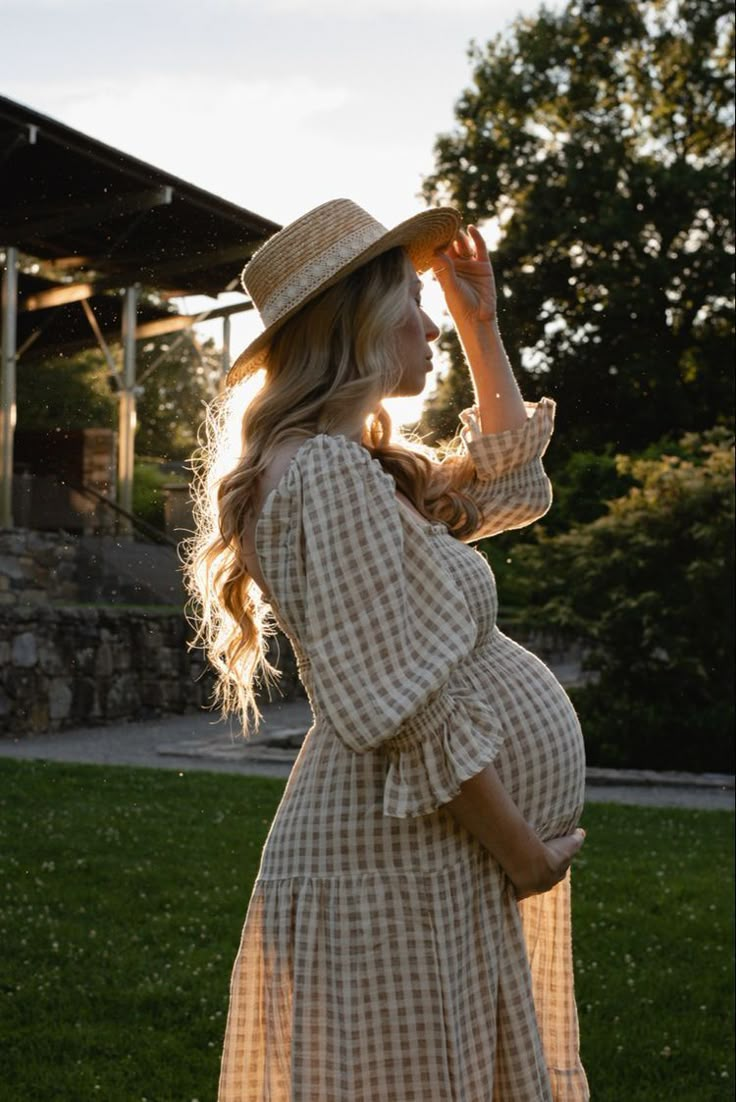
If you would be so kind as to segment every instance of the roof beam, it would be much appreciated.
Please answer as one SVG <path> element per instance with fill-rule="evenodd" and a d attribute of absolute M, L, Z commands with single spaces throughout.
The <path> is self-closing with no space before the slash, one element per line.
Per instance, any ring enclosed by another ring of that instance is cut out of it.
<path fill-rule="evenodd" d="M 227 317 L 253 308 L 252 302 L 248 301 L 199 312 L 191 315 L 171 314 L 150 322 L 141 323 L 136 329 L 137 339 L 173 332 L 187 328 L 206 320 Z M 78 301 L 87 306 L 86 300 L 94 297 L 99 290 L 99 285 L 85 284 L 76 284 L 57 287 L 26 298 L 20 307 L 21 311 L 30 312 L 46 308 L 55 307 Z"/>
<path fill-rule="evenodd" d="M 162 265 L 156 264 L 152 273 L 156 282 L 178 275 L 210 270 L 215 266 L 237 261 L 241 267 L 263 241 L 259 240 L 252 245 L 232 245 L 209 252 L 182 257 Z M 86 299 L 103 290 L 119 286 L 124 277 L 123 269 L 128 267 L 125 257 L 117 260 L 119 270 L 116 279 L 105 278 L 91 283 L 87 282 L 63 284 L 24 298 L 18 307 L 22 311 L 35 311 Z M 176 287 L 164 289 L 159 287 L 158 291 L 164 297 L 185 297 L 197 292 Z M 137 270 L 139 276 L 141 271 L 140 260 L 136 266 L 132 258 L 129 263 L 131 275 Z M 239 283 L 238 275 L 230 283 Z"/>
<path fill-rule="evenodd" d="M 14 241 L 20 239 L 43 238 L 60 231 L 64 232 L 102 224 L 121 215 L 149 210 L 155 207 L 169 204 L 173 201 L 174 190 L 170 185 L 116 196 L 103 202 L 87 205 L 81 208 L 77 205 L 64 208 L 45 208 L 37 206 L 27 212 L 19 211 L 11 212 L 0 226 L 0 240 Z"/>
<path fill-rule="evenodd" d="M 33 124 L 25 124 L 20 126 L 15 134 L 6 145 L 0 154 L 0 162 L 7 160 L 16 149 L 27 144 L 32 145 L 36 144 L 38 133 L 38 126 Z"/>
<path fill-rule="evenodd" d="M 253 304 L 248 302 L 218 308 L 192 315 L 172 315 L 136 326 L 136 340 L 183 330 L 213 319 L 227 317 L 253 308 Z"/>
<path fill-rule="evenodd" d="M 70 256 L 66 257 L 56 257 L 52 260 L 39 260 L 39 268 L 42 274 L 45 267 L 63 271 L 69 270 L 73 271 L 84 267 L 89 268 L 92 264 L 92 258 L 85 256 Z"/>
<path fill-rule="evenodd" d="M 84 301 L 94 297 L 107 290 L 119 287 L 120 279 L 115 280 L 106 280 L 93 283 L 75 283 L 61 284 L 25 297 L 19 303 L 19 312 L 26 313 L 63 306 L 75 302 Z M 162 298 L 169 299 L 173 297 L 188 297 L 194 293 L 190 291 L 168 291 L 159 293 Z M 227 315 L 220 312 L 213 315 L 218 317 Z M 251 308 L 249 304 L 242 308 Z"/>
<path fill-rule="evenodd" d="M 101 290 L 101 284 L 83 283 L 70 283 L 60 285 L 27 297 L 20 303 L 20 311 L 29 312 L 55 307 L 91 298 Z"/>

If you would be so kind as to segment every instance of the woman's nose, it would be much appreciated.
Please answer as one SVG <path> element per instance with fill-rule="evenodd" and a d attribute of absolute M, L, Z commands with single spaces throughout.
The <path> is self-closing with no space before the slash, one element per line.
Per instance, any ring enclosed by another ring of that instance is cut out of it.
<path fill-rule="evenodd" d="M 440 330 L 432 319 L 423 311 L 425 328 L 425 334 L 427 341 L 434 341 L 440 336 Z"/>

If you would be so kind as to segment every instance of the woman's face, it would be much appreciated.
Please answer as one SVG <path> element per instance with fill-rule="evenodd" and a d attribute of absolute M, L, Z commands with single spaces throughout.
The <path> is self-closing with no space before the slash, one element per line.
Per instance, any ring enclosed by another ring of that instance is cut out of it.
<path fill-rule="evenodd" d="M 427 377 L 432 368 L 432 350 L 429 343 L 436 340 L 440 332 L 437 326 L 421 307 L 421 282 L 412 268 L 401 293 L 406 296 L 404 315 L 397 332 L 397 354 L 402 373 L 398 385 L 391 395 L 397 397 L 406 397 L 420 394 L 424 389 Z"/>

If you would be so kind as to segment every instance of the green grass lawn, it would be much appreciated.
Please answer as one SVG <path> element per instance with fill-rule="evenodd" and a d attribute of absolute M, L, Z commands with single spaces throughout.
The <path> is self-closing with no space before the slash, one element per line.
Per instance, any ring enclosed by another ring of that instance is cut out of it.
<path fill-rule="evenodd" d="M 228 775 L 0 761 L 0 996 L 0 1098 L 5 1102 L 87 1102 L 214 1102 L 229 976 L 261 848 L 284 782 Z M 594 1102 L 709 1102 L 733 1097 L 732 1010 L 732 814 L 594 805 L 585 810 L 586 846 L 574 869 L 575 945 L 582 1048 Z"/>

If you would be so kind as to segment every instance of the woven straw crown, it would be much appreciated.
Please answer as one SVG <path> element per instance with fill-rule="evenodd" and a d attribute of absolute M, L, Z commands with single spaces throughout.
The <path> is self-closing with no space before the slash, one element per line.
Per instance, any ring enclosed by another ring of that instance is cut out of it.
<path fill-rule="evenodd" d="M 435 250 L 449 244 L 460 226 L 460 215 L 451 208 L 437 208 L 422 212 L 389 230 L 349 199 L 331 200 L 309 212 L 274 235 L 253 257 L 242 272 L 241 280 L 259 313 L 266 329 L 237 358 L 227 377 L 230 386 L 263 364 L 270 340 L 281 325 L 321 292 L 380 254 L 396 246 L 405 248 L 418 273 L 430 268 Z"/>

